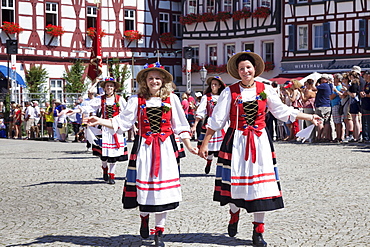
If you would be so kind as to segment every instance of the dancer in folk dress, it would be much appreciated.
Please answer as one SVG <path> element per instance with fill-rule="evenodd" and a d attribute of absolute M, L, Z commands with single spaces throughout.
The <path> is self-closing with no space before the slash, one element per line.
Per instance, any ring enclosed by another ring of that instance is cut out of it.
<path fill-rule="evenodd" d="M 87 118 L 87 125 L 102 125 L 113 128 L 118 133 L 129 130 L 136 121 L 138 121 L 138 134 L 135 138 L 127 171 L 127 179 L 124 186 L 122 203 L 125 209 L 135 208 L 139 205 L 141 221 L 140 233 L 143 238 L 149 237 L 149 213 L 155 213 L 155 228 L 152 232 L 155 236 L 155 246 L 164 246 L 162 238 L 167 212 L 176 209 L 182 199 L 178 163 L 178 146 L 175 139 L 175 134 L 179 135 L 187 149 L 192 153 L 197 154 L 197 148 L 192 147 L 190 141 L 190 127 L 186 118 L 179 99 L 173 92 L 172 84 L 173 76 L 157 63 L 148 65 L 137 74 L 137 81 L 139 85 L 138 95 L 131 96 L 124 111 L 111 120 L 107 120 L 95 117 Z"/>
<path fill-rule="evenodd" d="M 231 217 L 228 228 L 229 236 L 236 236 L 239 218 L 240 208 L 244 208 L 250 213 L 254 214 L 254 226 L 252 238 L 254 246 L 263 247 L 267 245 L 262 236 L 264 229 L 264 218 L 265 212 L 283 208 L 283 203 L 272 142 L 265 129 L 265 116 L 266 106 L 275 117 L 283 121 L 299 119 L 309 120 L 316 124 L 321 119 L 316 115 L 305 114 L 283 104 L 271 86 L 255 81 L 255 77 L 259 76 L 264 70 L 264 62 L 260 56 L 252 52 L 240 52 L 230 58 L 227 65 L 228 73 L 239 81 L 225 89 L 221 94 L 211 116 L 208 120 L 207 131 L 199 152 L 200 156 L 207 159 L 208 155 L 208 143 L 215 131 L 222 129 L 230 119 L 230 124 L 220 149 L 215 183 L 214 200 L 220 202 L 221 206 L 229 204 Z"/>
<path fill-rule="evenodd" d="M 103 126 L 101 130 L 101 135 L 96 136 L 93 144 L 93 155 L 100 157 L 102 162 L 103 178 L 109 184 L 115 184 L 115 174 L 116 162 L 128 160 L 128 155 L 126 141 L 123 133 L 116 133 L 111 129 Z M 114 78 L 107 78 L 99 82 L 102 89 L 106 93 L 89 101 L 89 104 L 82 106 L 75 110 L 70 110 L 68 114 L 77 113 L 82 113 L 80 112 L 88 113 L 100 111 L 102 119 L 110 119 L 122 112 L 126 104 L 125 99 L 114 92 L 121 86 Z"/>
<path fill-rule="evenodd" d="M 207 120 L 212 114 L 213 110 L 217 103 L 220 94 L 226 87 L 220 76 L 215 76 L 213 77 L 209 77 L 206 82 L 208 86 L 203 95 L 200 103 L 197 109 L 196 114 L 196 118 L 195 123 L 192 128 L 192 133 L 195 133 L 198 122 L 203 119 L 203 125 L 201 134 L 198 140 L 198 147 L 200 147 L 204 138 L 206 131 Z M 224 140 L 225 133 L 224 128 L 220 130 L 215 132 L 210 141 L 209 140 L 207 162 L 205 168 L 205 173 L 209 174 L 213 158 L 213 156 L 217 157 L 223 138 Z"/>

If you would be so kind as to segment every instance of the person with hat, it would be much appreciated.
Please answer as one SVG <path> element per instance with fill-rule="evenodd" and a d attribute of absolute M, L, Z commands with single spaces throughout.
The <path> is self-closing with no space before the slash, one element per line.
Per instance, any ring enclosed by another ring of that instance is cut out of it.
<path fill-rule="evenodd" d="M 102 162 L 103 178 L 108 184 L 115 184 L 115 174 L 116 162 L 124 161 L 128 160 L 128 155 L 125 137 L 124 137 L 123 133 L 116 133 L 111 129 L 102 126 L 101 132 L 101 136 L 96 136 L 95 143 L 92 143 L 93 147 L 93 155 L 100 157 Z M 69 111 L 69 114 L 78 113 L 87 113 L 100 111 L 102 119 L 110 119 L 122 112 L 126 104 L 126 100 L 114 92 L 119 89 L 120 85 L 114 78 L 110 77 L 100 81 L 100 87 L 104 89 L 104 94 L 98 97 L 93 98 L 87 106 L 79 106 L 77 109 Z"/>
<path fill-rule="evenodd" d="M 53 116 L 54 122 L 53 126 L 54 134 L 53 134 L 55 139 L 53 140 L 60 140 L 60 133 L 58 127 L 57 129 L 58 121 L 58 114 L 62 109 L 61 110 L 62 105 L 60 100 L 59 99 L 55 99 L 51 102 L 53 102 Z"/>
<path fill-rule="evenodd" d="M 204 93 L 199 106 L 197 109 L 196 114 L 195 124 L 194 124 L 191 129 L 194 134 L 197 125 L 199 121 L 203 120 L 203 125 L 201 134 L 198 140 L 198 147 L 200 147 L 202 143 L 204 136 L 206 132 L 206 126 L 208 117 L 212 116 L 213 110 L 217 103 L 220 93 L 226 88 L 225 84 L 219 76 L 215 76 L 213 77 L 209 77 L 206 82 L 208 86 Z M 213 138 L 209 141 L 207 162 L 205 168 L 205 173 L 209 174 L 213 158 L 213 156 L 217 157 L 220 149 L 221 143 L 224 138 L 225 134 L 224 128 L 214 133 Z"/>
<path fill-rule="evenodd" d="M 237 53 L 230 58 L 227 64 L 228 73 L 238 81 L 223 90 L 213 111 L 212 116 L 208 118 L 207 132 L 198 153 L 202 158 L 207 159 L 209 142 L 215 132 L 222 129 L 230 121 L 229 126 L 219 152 L 215 183 L 213 200 L 219 202 L 221 206 L 229 204 L 231 216 L 228 227 L 228 234 L 232 237 L 236 235 L 239 218 L 240 208 L 243 208 L 254 215 L 252 240 L 254 246 L 262 247 L 267 245 L 263 238 L 265 212 L 279 209 L 284 207 L 278 176 L 274 151 L 271 139 L 265 128 L 265 118 L 266 106 L 275 117 L 285 122 L 289 119 L 293 122 L 297 119 L 309 120 L 315 124 L 321 119 L 316 115 L 311 115 L 299 112 L 299 110 L 289 107 L 282 103 L 279 97 L 271 86 L 255 80 L 255 78 L 263 73 L 265 67 L 264 62 L 258 54 L 249 51 Z"/>
<path fill-rule="evenodd" d="M 137 120 L 138 126 L 138 134 L 135 138 L 127 171 L 127 179 L 124 185 L 122 202 L 124 209 L 129 209 L 139 207 L 141 220 L 140 235 L 144 238 L 149 238 L 149 213 L 155 213 L 155 228 L 152 232 L 155 240 L 155 246 L 164 246 L 163 235 L 167 212 L 176 209 L 182 199 L 178 162 L 178 148 L 174 134 L 178 134 L 187 148 L 192 154 L 197 154 L 197 148 L 191 146 L 190 137 L 190 127 L 186 118 L 179 99 L 173 92 L 173 76 L 158 63 L 145 65 L 143 70 L 138 73 L 136 79 L 139 86 L 138 94 L 130 97 L 124 112 L 110 120 L 93 117 L 87 118 L 87 124 L 94 126 L 99 124 L 113 128 L 116 132 L 123 132 L 129 130 Z"/>

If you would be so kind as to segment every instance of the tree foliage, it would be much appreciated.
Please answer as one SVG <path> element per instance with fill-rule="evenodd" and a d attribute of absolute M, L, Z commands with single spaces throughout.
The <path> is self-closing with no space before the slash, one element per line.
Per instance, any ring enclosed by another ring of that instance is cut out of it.
<path fill-rule="evenodd" d="M 45 90 L 44 85 L 47 81 L 48 75 L 48 73 L 45 68 L 43 68 L 40 66 L 33 65 L 30 68 L 26 73 L 25 78 L 27 83 L 27 87 L 29 91 L 29 93 L 45 93 Z"/>
<path fill-rule="evenodd" d="M 120 85 L 120 89 L 116 91 L 122 91 L 124 95 L 126 92 L 127 88 L 124 83 L 129 77 L 130 77 L 131 73 L 127 64 L 122 65 L 121 66 L 118 58 L 113 58 L 113 59 L 109 61 L 109 71 L 112 77 L 115 78 Z"/>
<path fill-rule="evenodd" d="M 83 62 L 79 59 L 77 59 L 74 63 L 69 71 L 65 71 L 62 78 L 66 81 L 65 90 L 66 93 L 83 93 L 86 89 L 87 86 L 84 84 L 83 75 L 84 71 L 86 67 Z"/>

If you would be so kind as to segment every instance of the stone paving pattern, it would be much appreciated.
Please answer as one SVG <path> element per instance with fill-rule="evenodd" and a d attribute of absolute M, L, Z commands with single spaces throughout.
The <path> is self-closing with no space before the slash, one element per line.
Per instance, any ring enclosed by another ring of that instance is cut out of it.
<path fill-rule="evenodd" d="M 0 246 L 154 246 L 153 236 L 143 241 L 139 235 L 140 220 L 137 209 L 123 211 L 121 201 L 122 189 L 127 162 L 120 163 L 116 171 L 118 177 L 115 185 L 105 184 L 101 177 L 100 160 L 87 152 L 84 144 L 0 139 L 0 215 Z M 285 209 L 267 213 L 264 237 L 270 247 L 277 246 L 370 246 L 370 158 L 370 146 L 356 144 L 346 145 L 281 143 L 275 143 L 285 204 Z M 183 199 L 178 210 L 169 213 L 166 224 L 164 241 L 168 247 L 187 246 L 251 246 L 252 222 L 253 216 L 242 210 L 239 225 L 239 232 L 233 239 L 227 235 L 227 226 L 229 218 L 228 207 L 221 207 L 212 200 L 215 164 L 208 176 L 203 173 L 205 161 L 192 154 L 188 154 L 181 164 Z M 150 220 L 150 227 L 154 228 L 154 216 Z"/>

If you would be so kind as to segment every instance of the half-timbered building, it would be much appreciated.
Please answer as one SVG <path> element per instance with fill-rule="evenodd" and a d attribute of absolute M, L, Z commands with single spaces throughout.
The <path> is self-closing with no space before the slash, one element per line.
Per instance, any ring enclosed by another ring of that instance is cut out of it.
<path fill-rule="evenodd" d="M 198 71 L 204 65 L 208 72 L 208 75 L 221 75 L 222 79 L 229 85 L 235 80 L 226 73 L 226 65 L 228 60 L 232 54 L 242 51 L 249 50 L 260 54 L 266 63 L 266 70 L 261 76 L 265 78 L 270 78 L 279 73 L 282 50 L 281 42 L 282 38 L 281 33 L 282 5 L 280 1 L 268 0 L 182 0 L 182 6 L 184 10 L 184 15 L 180 21 L 184 24 L 183 43 L 183 47 L 193 47 L 192 70 L 191 80 L 194 90 L 201 90 L 203 86 Z"/>
<path fill-rule="evenodd" d="M 68 71 L 75 59 L 81 59 L 88 64 L 90 60 L 92 45 L 92 39 L 89 35 L 89 30 L 96 27 L 97 11 L 100 11 L 102 31 L 106 34 L 101 38 L 103 69 L 102 77 L 108 77 L 106 62 L 110 59 L 118 57 L 121 63 L 130 65 L 132 77 L 127 82 L 128 93 L 132 90 L 131 86 L 136 84 L 130 83 L 144 64 L 159 61 L 169 71 L 174 75 L 175 82 L 181 84 L 182 68 L 182 62 L 181 55 L 177 53 L 181 48 L 181 42 L 182 28 L 179 21 L 181 14 L 181 2 L 177 0 L 168 1 L 160 0 L 134 0 L 130 1 L 118 0 L 104 0 L 98 1 L 74 0 L 3 0 L 1 4 L 1 24 L 3 25 L 7 22 L 19 24 L 23 31 L 18 33 L 2 28 L 0 32 L 1 45 L 0 50 L 0 65 L 7 67 L 1 71 L 3 75 L 7 74 L 6 69 L 10 66 L 24 81 L 27 70 L 33 65 L 41 66 L 46 69 L 49 75 L 47 90 L 54 94 L 55 98 L 62 97 L 65 82 L 62 78 L 64 72 Z M 11 39 L 18 41 L 18 49 L 14 55 L 8 56 L 6 42 Z M 128 39 L 125 35 L 126 30 L 134 30 L 143 35 L 138 39 Z M 48 24 L 62 28 L 64 32 L 61 36 L 47 31 Z M 12 90 L 21 90 L 26 93 L 27 89 L 14 83 Z M 167 40 L 161 39 L 162 34 L 172 33 L 176 40 L 171 35 L 167 35 Z M 86 83 L 91 82 L 86 78 Z"/>
<path fill-rule="evenodd" d="M 295 74 L 297 76 L 302 76 L 316 71 L 330 73 L 349 71 L 355 65 L 360 66 L 363 70 L 370 68 L 369 26 L 370 14 L 370 0 L 336 0 L 332 1 L 314 0 L 285 0 L 283 22 L 283 53 L 281 67 L 282 73 L 280 76 Z"/>

